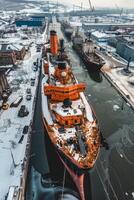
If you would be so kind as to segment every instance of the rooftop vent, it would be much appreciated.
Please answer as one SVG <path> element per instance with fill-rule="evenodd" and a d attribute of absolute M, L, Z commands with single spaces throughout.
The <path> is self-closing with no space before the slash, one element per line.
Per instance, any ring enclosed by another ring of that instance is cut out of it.
<path fill-rule="evenodd" d="M 65 108 L 70 107 L 71 107 L 72 103 L 72 101 L 68 98 L 66 99 L 64 99 L 63 104 L 63 105 Z"/>

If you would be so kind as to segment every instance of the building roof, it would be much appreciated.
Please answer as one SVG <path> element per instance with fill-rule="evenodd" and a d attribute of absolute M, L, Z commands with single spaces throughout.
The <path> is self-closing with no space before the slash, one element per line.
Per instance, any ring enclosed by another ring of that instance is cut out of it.
<path fill-rule="evenodd" d="M 97 38 L 106 38 L 115 37 L 115 34 L 107 34 L 103 32 L 95 31 L 91 33 L 93 34 L 92 35 L 96 37 Z"/>
<path fill-rule="evenodd" d="M 103 32 L 95 31 L 91 33 L 93 34 L 92 35 L 98 38 L 102 38 L 107 37 L 107 36 L 108 35 Z"/>
<path fill-rule="evenodd" d="M 0 44 L 0 52 L 8 52 L 15 51 L 19 51 L 24 47 L 22 45 L 18 44 Z"/>
<path fill-rule="evenodd" d="M 2 72 L 6 72 L 8 70 L 13 68 L 13 65 L 3 65 L 5 66 L 0 66 L 0 74 Z"/>

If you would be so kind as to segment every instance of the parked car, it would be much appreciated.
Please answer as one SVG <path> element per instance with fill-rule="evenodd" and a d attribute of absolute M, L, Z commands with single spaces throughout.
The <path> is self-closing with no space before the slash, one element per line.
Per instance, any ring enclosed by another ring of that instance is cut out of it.
<path fill-rule="evenodd" d="M 3 102 L 2 104 L 2 108 L 3 110 L 7 110 L 9 108 L 9 104 L 7 102 Z"/>
<path fill-rule="evenodd" d="M 34 86 L 35 84 L 35 78 L 31 78 L 31 86 Z"/>
<path fill-rule="evenodd" d="M 31 86 L 34 86 L 35 84 L 36 83 L 32 81 L 31 84 Z"/>
<path fill-rule="evenodd" d="M 35 60 L 33 63 L 33 66 L 37 66 L 37 62 Z"/>
<path fill-rule="evenodd" d="M 12 89 L 9 87 L 8 87 L 2 92 L 5 92 L 8 96 L 12 93 Z"/>
<path fill-rule="evenodd" d="M 32 95 L 31 94 L 27 94 L 26 96 L 26 100 L 29 100 L 27 101 L 31 100 Z"/>
<path fill-rule="evenodd" d="M 23 129 L 23 134 L 27 134 L 28 132 L 29 126 L 25 125 Z"/>
<path fill-rule="evenodd" d="M 41 48 L 39 47 L 37 47 L 36 52 L 41 52 Z"/>
<path fill-rule="evenodd" d="M 35 72 L 39 69 L 38 68 L 37 66 L 33 66 L 32 70 L 33 68 L 33 72 L 34 70 Z"/>
<path fill-rule="evenodd" d="M 31 88 L 27 88 L 26 91 L 27 94 L 31 94 Z"/>
<path fill-rule="evenodd" d="M 2 92 L 2 99 L 5 103 L 7 101 L 9 96 L 5 90 Z"/>
<path fill-rule="evenodd" d="M 31 78 L 31 81 L 35 81 L 35 78 Z"/>
<path fill-rule="evenodd" d="M 29 113 L 29 112 L 26 107 L 25 105 L 22 105 L 18 113 L 19 118 L 20 117 L 24 117 L 28 115 Z"/>

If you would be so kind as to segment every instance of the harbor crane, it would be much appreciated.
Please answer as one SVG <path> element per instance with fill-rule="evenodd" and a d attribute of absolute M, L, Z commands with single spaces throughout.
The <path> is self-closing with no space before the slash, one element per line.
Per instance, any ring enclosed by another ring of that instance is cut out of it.
<path fill-rule="evenodd" d="M 91 0 L 87 0 L 89 1 L 90 10 L 93 12 L 94 11 L 94 7 L 92 5 Z"/>
<path fill-rule="evenodd" d="M 115 6 L 116 6 L 118 13 L 119 11 L 120 18 L 122 16 L 124 9 L 119 7 L 116 3 Z"/>

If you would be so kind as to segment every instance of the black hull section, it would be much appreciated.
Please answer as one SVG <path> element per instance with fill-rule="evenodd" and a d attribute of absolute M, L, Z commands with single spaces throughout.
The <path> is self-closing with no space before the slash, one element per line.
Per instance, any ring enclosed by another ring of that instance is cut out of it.
<path fill-rule="evenodd" d="M 86 67 L 89 72 L 94 71 L 92 72 L 99 71 L 100 71 L 100 70 L 103 65 L 104 64 L 93 62 L 89 59 L 91 58 L 89 57 L 83 52 L 81 48 L 79 48 L 74 45 L 72 46 L 73 48 L 80 57 L 83 62 L 84 63 Z"/>

